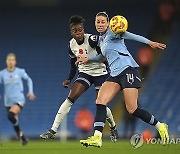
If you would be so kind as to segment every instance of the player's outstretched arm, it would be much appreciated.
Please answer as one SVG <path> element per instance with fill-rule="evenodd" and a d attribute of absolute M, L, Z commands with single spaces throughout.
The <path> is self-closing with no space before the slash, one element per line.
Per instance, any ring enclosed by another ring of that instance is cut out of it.
<path fill-rule="evenodd" d="M 151 41 L 150 40 L 147 44 L 153 48 L 154 49 L 159 49 L 164 50 L 166 47 L 166 45 L 161 43 Z"/>
<path fill-rule="evenodd" d="M 124 39 L 132 40 L 147 44 L 150 40 L 142 36 L 131 33 L 127 31 L 120 35 L 120 37 Z"/>
<path fill-rule="evenodd" d="M 127 31 L 125 32 L 120 36 L 125 39 L 133 40 L 143 43 L 147 44 L 153 48 L 154 49 L 159 49 L 164 50 L 166 47 L 166 45 L 161 43 L 155 42 L 152 41 L 142 36 L 131 33 Z"/>
<path fill-rule="evenodd" d="M 105 62 L 105 59 L 102 54 L 97 54 L 99 55 L 88 57 L 81 57 L 77 58 L 76 65 L 78 64 L 82 64 L 86 63 L 90 61 L 95 62 Z"/>

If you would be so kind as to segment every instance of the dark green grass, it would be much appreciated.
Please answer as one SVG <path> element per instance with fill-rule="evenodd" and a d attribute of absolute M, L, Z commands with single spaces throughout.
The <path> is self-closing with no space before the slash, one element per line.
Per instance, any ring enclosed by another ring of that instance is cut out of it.
<path fill-rule="evenodd" d="M 137 154 L 148 154 L 146 153 L 153 154 L 179 154 L 180 152 L 180 144 L 172 144 L 168 146 L 163 146 L 158 144 L 154 145 L 150 144 L 145 144 L 141 147 L 137 149 L 133 149 L 129 142 L 127 141 L 120 141 L 116 143 L 114 143 L 106 141 L 103 142 L 103 146 L 102 148 L 88 147 L 89 148 L 84 147 L 80 144 L 78 140 L 76 141 L 70 141 L 63 143 L 59 141 L 53 141 L 49 142 L 43 141 L 32 141 L 26 146 L 21 146 L 19 142 L 0 142 L 0 154 Z"/>

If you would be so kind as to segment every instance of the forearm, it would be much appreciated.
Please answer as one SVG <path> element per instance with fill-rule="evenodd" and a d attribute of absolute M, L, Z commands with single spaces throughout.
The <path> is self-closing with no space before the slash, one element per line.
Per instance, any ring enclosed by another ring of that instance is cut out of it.
<path fill-rule="evenodd" d="M 74 77 L 76 73 L 77 68 L 75 64 L 76 59 L 74 58 L 72 59 L 71 60 L 71 64 L 69 73 L 68 80 L 70 80 L 71 81 Z"/>
<path fill-rule="evenodd" d="M 89 61 L 93 61 L 98 62 L 102 60 L 102 56 L 103 55 L 99 54 L 95 56 L 91 56 L 89 57 Z"/>
<path fill-rule="evenodd" d="M 76 73 L 76 69 L 75 68 L 71 68 L 69 73 L 68 80 L 70 80 L 71 81 L 74 77 Z"/>
<path fill-rule="evenodd" d="M 136 41 L 147 44 L 151 41 L 150 40 L 142 36 L 131 33 L 126 31 L 122 36 L 123 39 L 127 39 Z"/>
<path fill-rule="evenodd" d="M 28 90 L 29 88 L 29 93 L 33 93 L 33 83 L 31 78 L 29 77 L 27 80 Z"/>

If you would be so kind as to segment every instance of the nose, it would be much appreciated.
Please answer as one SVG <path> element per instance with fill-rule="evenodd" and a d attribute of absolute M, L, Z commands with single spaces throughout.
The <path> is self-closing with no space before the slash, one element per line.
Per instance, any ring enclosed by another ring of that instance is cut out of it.
<path fill-rule="evenodd" d="M 78 32 L 77 31 L 76 36 L 81 36 L 81 34 L 82 33 Z"/>
<path fill-rule="evenodd" d="M 103 25 L 101 24 L 99 24 L 98 27 L 103 27 Z"/>

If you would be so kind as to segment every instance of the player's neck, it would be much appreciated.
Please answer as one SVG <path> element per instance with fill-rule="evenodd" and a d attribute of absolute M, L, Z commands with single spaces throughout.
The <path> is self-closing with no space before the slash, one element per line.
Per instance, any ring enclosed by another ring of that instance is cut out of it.
<path fill-rule="evenodd" d="M 108 31 L 106 29 L 104 32 L 100 33 L 101 37 L 103 35 Z"/>
<path fill-rule="evenodd" d="M 83 40 L 78 42 L 76 41 L 78 45 L 82 45 L 84 42 L 84 37 Z"/>
<path fill-rule="evenodd" d="M 15 69 L 15 67 L 7 67 L 7 69 L 9 72 L 13 72 Z"/>

